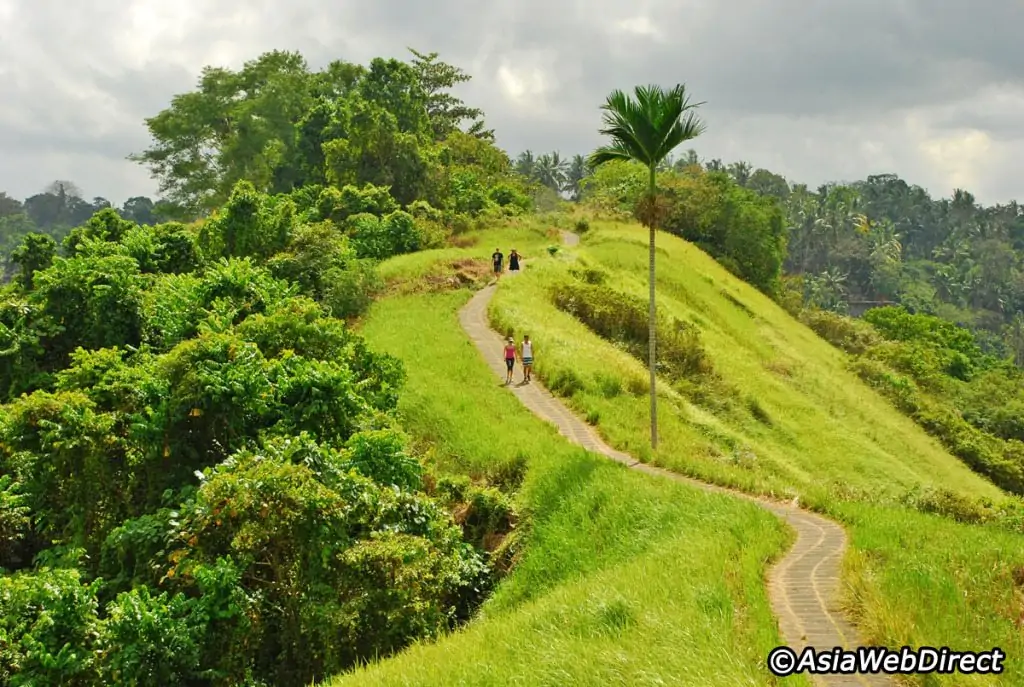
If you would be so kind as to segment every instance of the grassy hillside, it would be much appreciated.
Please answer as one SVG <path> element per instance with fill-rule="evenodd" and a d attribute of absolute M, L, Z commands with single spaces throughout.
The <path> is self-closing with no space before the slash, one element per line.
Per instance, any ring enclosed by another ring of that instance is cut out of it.
<path fill-rule="evenodd" d="M 400 405 L 405 427 L 434 446 L 439 472 L 476 476 L 518 457 L 526 457 L 527 473 L 517 499 L 528 524 L 517 565 L 468 629 L 433 644 L 417 646 L 392 659 L 334 680 L 331 685 L 508 685 L 564 685 L 653 684 L 752 685 L 772 684 L 763 657 L 778 641 L 762 578 L 766 562 L 788 547 L 788 535 L 778 521 L 755 506 L 665 480 L 653 479 L 571 446 L 500 387 L 458 325 L 457 310 L 470 297 L 467 290 L 450 293 L 401 295 L 375 304 L 361 330 L 374 347 L 402 357 L 410 377 Z M 424 256 L 408 256 L 386 267 L 392 277 L 423 274 Z M 466 255 L 457 250 L 432 254 L 445 262 Z"/>
<path fill-rule="evenodd" d="M 914 485 L 942 486 L 973 495 L 997 497 L 1001 492 L 952 456 L 843 366 L 845 355 L 800 324 L 767 297 L 727 273 L 720 265 L 686 242 L 664 234 L 659 263 L 659 307 L 661 312 L 697 326 L 715 370 L 737 391 L 736 412 L 717 414 L 664 387 L 660 435 L 664 444 L 653 462 L 679 471 L 752 490 L 795 494 L 817 501 L 831 492 L 902 493 Z M 583 386 L 571 399 L 581 412 L 598 418 L 602 431 L 623 449 L 651 459 L 645 427 L 649 420 L 645 363 L 603 341 L 578 320 L 554 307 L 547 292 L 556 281 L 568 279 L 570 266 L 579 262 L 609 271 L 614 288 L 646 299 L 646 231 L 607 224 L 586 237 L 577 251 L 566 251 L 561 260 L 541 261 L 530 266 L 529 278 L 509 283 L 495 295 L 491 313 L 499 328 L 529 333 L 536 343 L 539 377 L 576 376 Z M 602 379 L 618 377 L 641 393 L 610 395 Z M 755 404 L 767 414 L 766 420 L 744 410 Z"/>
<path fill-rule="evenodd" d="M 719 379 L 697 394 L 699 405 L 667 385 L 661 392 L 662 447 L 653 458 L 647 450 L 646 370 L 640 362 L 552 306 L 548 288 L 585 268 L 604 270 L 615 288 L 645 295 L 645 232 L 625 225 L 597 225 L 577 248 L 546 254 L 553 232 L 516 229 L 517 247 L 532 259 L 522 277 L 505 281 L 494 298 L 491 316 L 497 327 L 530 334 L 536 343 L 539 373 L 616 446 L 677 470 L 751 491 L 797 496 L 845 523 L 851 537 L 845 566 L 845 600 L 870 642 L 984 650 L 999 645 L 1011 657 L 1001 677 L 933 676 L 921 685 L 1024 685 L 1020 624 L 1024 610 L 1024 536 L 992 527 L 963 524 L 901 505 L 902 497 L 936 486 L 969 496 L 999 499 L 1002 492 L 971 471 L 844 368 L 844 356 L 755 290 L 732 277 L 707 256 L 680 240 L 661 236 L 659 302 L 662 311 L 696 323 Z M 761 580 L 766 561 L 785 547 L 786 534 L 756 507 L 634 474 L 568 446 L 499 387 L 459 327 L 455 314 L 470 293 L 420 293 L 470 259 L 486 259 L 496 242 L 509 243 L 498 231 L 467 236 L 465 246 L 395 258 L 382 267 L 397 294 L 375 305 L 362 330 L 372 343 L 409 363 L 409 388 L 401 406 L 406 424 L 420 439 L 435 443 L 440 471 L 474 475 L 522 454 L 530 467 L 518 498 L 531 530 L 522 542 L 519 562 L 468 629 L 336 680 L 330 684 L 626 684 L 693 676 L 694 684 L 772 684 L 758 662 L 777 637 Z"/>
<path fill-rule="evenodd" d="M 535 343 L 537 375 L 566 396 L 571 406 L 594 422 L 614 446 L 675 470 L 754 492 L 796 496 L 846 522 L 851 532 L 852 550 L 847 562 L 848 601 L 871 640 L 893 645 L 945 644 L 967 650 L 1002 646 L 1015 660 L 997 684 L 1024 684 L 1024 641 L 1019 624 L 1024 613 L 1024 536 L 988 527 L 963 525 L 901 507 L 908 493 L 940 487 L 970 497 L 1003 499 L 1001 491 L 973 472 L 844 368 L 844 355 L 797 322 L 772 301 L 730 275 L 705 254 L 677 238 L 660 235 L 658 293 L 661 312 L 697 326 L 717 378 L 692 387 L 659 389 L 661 445 L 652 457 L 647 445 L 649 416 L 645 365 L 551 304 L 550 288 L 588 269 L 605 271 L 607 285 L 642 298 L 646 296 L 646 231 L 625 225 L 598 224 L 577 249 L 565 249 L 554 259 L 534 262 L 523 277 L 501 287 L 492 302 L 491 316 L 496 328 L 530 334 Z M 950 676 L 938 684 L 972 684 L 961 676 Z"/>

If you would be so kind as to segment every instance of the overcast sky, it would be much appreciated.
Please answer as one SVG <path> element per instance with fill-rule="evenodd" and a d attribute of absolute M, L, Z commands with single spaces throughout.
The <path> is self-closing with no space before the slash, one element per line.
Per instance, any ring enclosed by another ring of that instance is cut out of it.
<path fill-rule="evenodd" d="M 234 67 L 270 49 L 300 50 L 315 68 L 337 58 L 364 63 L 374 56 L 406 57 L 405 47 L 437 52 L 475 77 L 460 93 L 471 104 L 483 107 L 502 147 L 514 155 L 523 150 L 588 152 L 599 143 L 600 105 L 609 90 L 651 82 L 669 85 L 684 81 L 702 107 L 709 130 L 692 145 L 703 158 L 741 159 L 811 185 L 892 171 L 940 196 L 964 186 L 985 203 L 1024 198 L 1024 59 L 1019 30 L 1024 23 L 1024 4 L 1016 0 L 654 0 L 430 0 L 308 0 L 228 2 L 224 0 L 0 0 L 0 188 L 19 199 L 39 191 L 54 178 L 75 181 L 87 197 L 104 196 L 118 204 L 129 196 L 156 192 L 146 170 L 124 158 L 149 144 L 143 119 L 162 110 L 176 93 L 191 90 L 204 64 Z"/>

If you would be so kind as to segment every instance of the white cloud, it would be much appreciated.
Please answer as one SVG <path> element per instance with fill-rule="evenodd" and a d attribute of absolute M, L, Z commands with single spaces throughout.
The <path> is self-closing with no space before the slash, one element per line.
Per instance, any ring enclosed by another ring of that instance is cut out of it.
<path fill-rule="evenodd" d="M 924 139 L 920 142 L 919 147 L 931 162 L 942 171 L 945 176 L 947 187 L 958 188 L 977 188 L 984 169 L 993 167 L 993 152 L 991 139 L 983 131 L 969 130 L 960 133 Z"/>
<path fill-rule="evenodd" d="M 647 15 L 638 15 L 616 22 L 615 27 L 618 31 L 643 37 L 647 37 L 661 39 L 663 34 L 656 28 Z"/>
<path fill-rule="evenodd" d="M 518 59 L 504 59 L 496 72 L 504 96 L 518 106 L 536 107 L 543 104 L 543 99 L 552 89 L 555 85 L 553 75 L 547 70 L 539 65 L 536 58 L 531 59 L 526 56 L 522 56 Z"/>

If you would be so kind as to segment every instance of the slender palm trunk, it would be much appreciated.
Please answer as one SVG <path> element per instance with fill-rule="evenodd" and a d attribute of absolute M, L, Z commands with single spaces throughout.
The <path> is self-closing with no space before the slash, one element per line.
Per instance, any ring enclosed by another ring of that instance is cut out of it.
<path fill-rule="evenodd" d="M 651 208 L 649 220 L 649 338 L 650 407 L 651 433 L 651 444 L 652 450 L 656 449 L 658 440 L 657 429 L 656 372 L 656 340 L 655 267 L 656 258 L 655 241 L 657 214 L 655 204 L 656 180 L 656 173 L 655 166 L 651 165 L 650 170 L 649 189 Z"/>

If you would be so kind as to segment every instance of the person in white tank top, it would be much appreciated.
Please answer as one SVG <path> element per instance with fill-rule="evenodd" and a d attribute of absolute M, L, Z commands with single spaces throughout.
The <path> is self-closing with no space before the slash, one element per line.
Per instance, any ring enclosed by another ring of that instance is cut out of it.
<path fill-rule="evenodd" d="M 521 346 L 521 357 L 524 373 L 523 383 L 528 383 L 531 379 L 533 360 L 533 346 L 529 336 L 524 336 Z"/>

